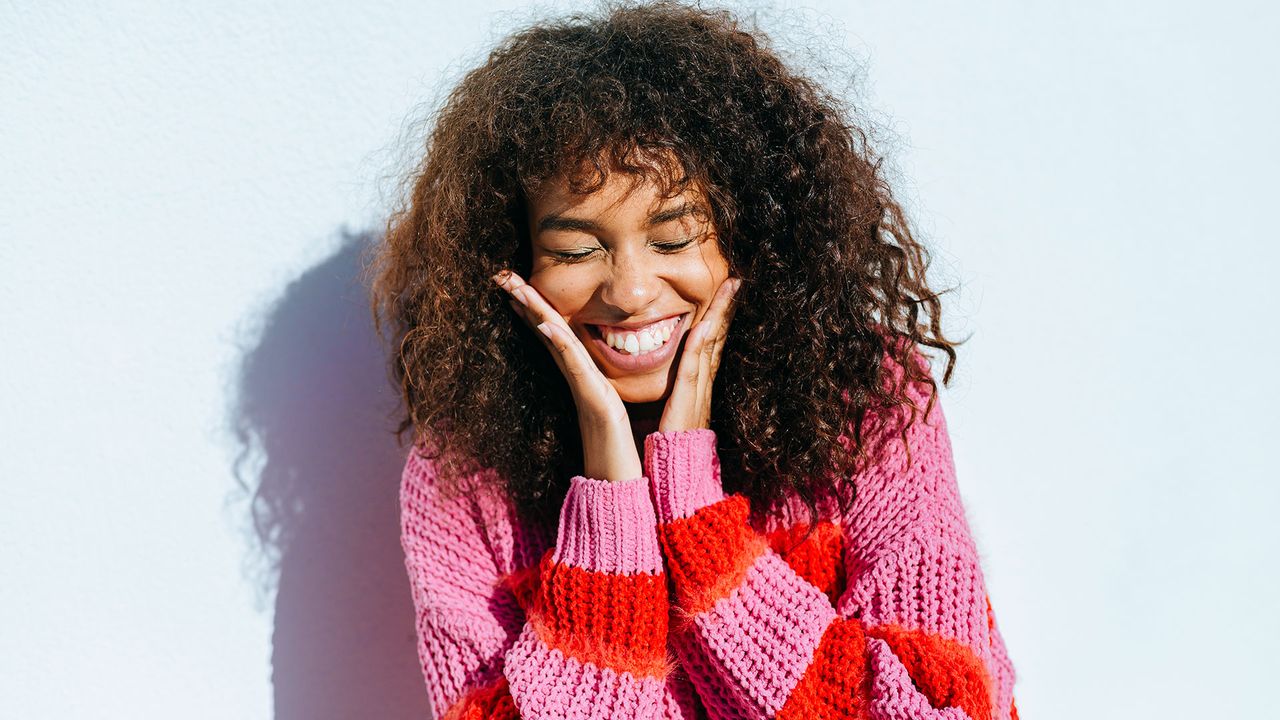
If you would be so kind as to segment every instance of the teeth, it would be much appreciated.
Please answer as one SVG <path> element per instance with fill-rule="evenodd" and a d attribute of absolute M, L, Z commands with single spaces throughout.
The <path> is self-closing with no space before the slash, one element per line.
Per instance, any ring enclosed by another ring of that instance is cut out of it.
<path fill-rule="evenodd" d="M 663 323 L 660 328 L 645 329 L 637 333 L 633 332 L 616 333 L 612 331 L 607 331 L 603 334 L 607 344 L 617 349 L 633 355 L 645 354 L 663 346 L 670 338 L 677 319 Z"/>

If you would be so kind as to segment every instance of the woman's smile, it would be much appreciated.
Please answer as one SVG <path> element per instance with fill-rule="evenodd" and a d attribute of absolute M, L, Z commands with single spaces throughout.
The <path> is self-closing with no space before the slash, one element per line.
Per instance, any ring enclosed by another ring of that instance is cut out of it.
<path fill-rule="evenodd" d="M 586 324 L 590 341 L 587 345 L 598 362 L 604 362 L 623 372 L 632 372 L 650 370 L 663 366 L 670 362 L 678 348 L 689 325 L 690 311 L 642 326 L 633 328 L 593 324 Z"/>

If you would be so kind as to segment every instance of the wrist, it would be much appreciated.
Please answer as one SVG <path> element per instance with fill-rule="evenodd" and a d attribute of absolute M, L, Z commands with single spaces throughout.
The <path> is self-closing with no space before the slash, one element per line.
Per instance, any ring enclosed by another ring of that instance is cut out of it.
<path fill-rule="evenodd" d="M 589 478 L 614 482 L 633 480 L 643 475 L 643 468 L 638 447 L 629 429 L 607 428 L 583 431 L 584 468 L 583 475 Z"/>

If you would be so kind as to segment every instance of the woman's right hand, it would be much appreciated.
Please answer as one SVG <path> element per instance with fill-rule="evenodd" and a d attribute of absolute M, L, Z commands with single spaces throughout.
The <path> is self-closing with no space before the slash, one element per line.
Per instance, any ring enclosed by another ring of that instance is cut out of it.
<path fill-rule="evenodd" d="M 615 388 L 599 369 L 582 343 L 563 318 L 538 291 L 512 271 L 504 270 L 491 278 L 513 298 L 509 302 L 519 317 L 531 327 L 549 350 L 569 384 L 577 410 L 584 451 L 584 476 L 598 480 L 621 481 L 635 478 L 643 475 L 643 467 L 635 442 L 626 408 Z"/>

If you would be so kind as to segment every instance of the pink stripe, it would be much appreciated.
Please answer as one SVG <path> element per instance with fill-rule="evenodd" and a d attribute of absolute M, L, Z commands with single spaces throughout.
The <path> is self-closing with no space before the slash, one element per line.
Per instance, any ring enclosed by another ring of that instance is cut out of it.
<path fill-rule="evenodd" d="M 595 718 L 634 718 L 646 720 L 670 717 L 674 711 L 665 679 L 653 677 L 638 679 L 629 672 L 620 673 L 569 657 L 543 643 L 530 625 L 526 625 L 520 636 L 505 657 L 505 670 L 513 700 L 522 720 L 549 718 L 565 720 L 587 720 Z"/>
<path fill-rule="evenodd" d="M 650 433 L 645 439 L 645 468 L 651 479 L 656 511 L 660 522 L 665 523 L 691 516 L 697 510 L 725 497 L 722 487 L 718 457 L 716 450 L 716 433 L 709 429 L 691 429 L 687 430 Z"/>
<path fill-rule="evenodd" d="M 710 660 L 710 680 L 723 700 L 734 707 L 734 715 L 752 720 L 766 720 L 779 711 L 812 662 L 826 629 L 837 616 L 825 594 L 803 579 L 777 554 L 770 549 L 760 555 L 746 574 L 742 584 L 710 609 L 695 617 L 697 651 Z"/>
<path fill-rule="evenodd" d="M 858 609 L 861 621 L 871 626 L 890 624 L 923 631 L 962 642 L 972 648 L 983 662 L 990 665 L 992 661 L 985 598 L 985 585 L 975 547 L 967 535 L 949 535 L 944 527 L 927 536 L 914 538 L 909 535 L 882 555 L 870 566 L 855 567 L 839 609 L 846 618 Z M 929 526 L 920 520 L 921 529 L 912 531 L 924 535 Z"/>
<path fill-rule="evenodd" d="M 648 478 L 643 476 L 628 480 L 615 482 L 593 479 L 579 475 L 573 477 L 562 506 L 555 552 L 552 560 L 587 570 L 630 575 L 640 573 L 659 574 L 663 572 L 663 562 L 657 535 L 657 522 L 650 495 Z"/>
<path fill-rule="evenodd" d="M 987 720 L 970 718 L 964 710 L 953 706 L 934 708 L 928 698 L 917 689 L 907 669 L 885 641 L 879 638 L 867 637 L 867 644 L 870 668 L 873 675 L 869 713 L 872 720 Z"/>

